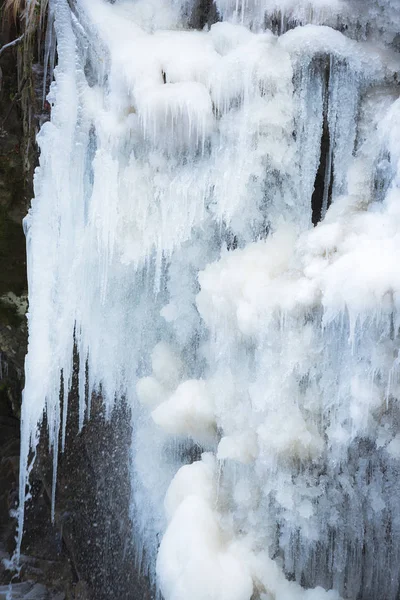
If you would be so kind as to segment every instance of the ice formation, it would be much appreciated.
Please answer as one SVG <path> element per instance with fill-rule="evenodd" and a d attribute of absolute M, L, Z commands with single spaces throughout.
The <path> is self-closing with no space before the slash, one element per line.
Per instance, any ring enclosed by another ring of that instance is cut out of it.
<path fill-rule="evenodd" d="M 46 412 L 54 463 L 53 504 L 56 500 L 57 455 L 64 445 L 67 405 L 60 406 L 60 373 L 66 399 L 72 376 L 74 342 L 79 356 L 80 426 L 90 417 L 90 393 L 100 391 L 109 412 L 116 398 L 124 397 L 132 407 L 133 443 L 132 501 L 133 537 L 165 600 L 312 600 L 397 598 L 400 582 L 399 439 L 400 217 L 400 103 L 398 87 L 400 6 L 393 0 L 215 0 L 216 21 L 193 29 L 191 16 L 202 11 L 199 3 L 155 0 L 50 0 L 58 59 L 49 96 L 51 119 L 39 132 L 40 164 L 35 176 L 35 197 L 26 220 L 29 281 L 29 342 L 23 403 L 19 536 L 21 541 L 29 450 L 37 447 L 38 425 Z M 55 40 L 49 33 L 50 52 Z"/>

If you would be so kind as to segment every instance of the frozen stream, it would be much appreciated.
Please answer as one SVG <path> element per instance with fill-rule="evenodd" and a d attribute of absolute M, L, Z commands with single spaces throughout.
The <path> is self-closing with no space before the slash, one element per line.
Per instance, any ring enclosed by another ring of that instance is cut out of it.
<path fill-rule="evenodd" d="M 400 3 L 393 0 L 217 0 L 208 23 L 204 7 L 194 0 L 77 0 L 72 9 L 67 0 L 49 0 L 55 32 L 48 31 L 48 53 L 52 56 L 57 42 L 57 64 L 50 92 L 51 119 L 38 133 L 41 155 L 35 178 L 35 197 L 26 220 L 29 286 L 29 343 L 22 414 L 21 507 L 26 489 L 29 450 L 37 445 L 38 425 L 46 411 L 51 444 L 56 457 L 64 445 L 67 405 L 60 406 L 60 372 L 66 399 L 72 376 L 74 335 L 80 362 L 80 425 L 89 417 L 91 392 L 100 392 L 110 412 L 116 399 L 124 397 L 132 408 L 132 516 L 138 556 L 144 551 L 153 580 L 166 600 L 397 600 L 400 592 L 400 332 L 400 54 Z M 55 459 L 53 493 L 56 502 L 57 463 Z M 22 536 L 23 514 L 20 510 L 19 531 Z"/>

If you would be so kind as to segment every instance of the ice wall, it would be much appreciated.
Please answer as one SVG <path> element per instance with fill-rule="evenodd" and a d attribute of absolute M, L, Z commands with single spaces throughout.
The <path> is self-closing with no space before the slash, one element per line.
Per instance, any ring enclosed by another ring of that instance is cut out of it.
<path fill-rule="evenodd" d="M 91 392 L 101 393 L 109 412 L 117 398 L 125 397 L 132 408 L 133 437 L 132 516 L 138 556 L 167 600 L 249 600 L 396 599 L 400 583 L 399 438 L 399 273 L 397 257 L 400 250 L 400 121 L 398 36 L 400 13 L 397 1 L 293 0 L 216 1 L 217 23 L 200 31 L 190 30 L 190 15 L 200 7 L 189 2 L 78 0 L 49 0 L 57 41 L 58 62 L 49 96 L 51 119 L 39 132 L 40 164 L 35 177 L 35 197 L 26 220 L 29 281 L 29 346 L 22 414 L 19 544 L 23 529 L 23 507 L 29 474 L 28 453 L 36 447 L 39 424 L 46 412 L 54 458 L 53 504 L 56 500 L 57 454 L 63 448 L 68 406 L 60 401 L 60 380 L 68 397 L 75 339 L 80 365 L 80 426 L 90 417 Z"/>

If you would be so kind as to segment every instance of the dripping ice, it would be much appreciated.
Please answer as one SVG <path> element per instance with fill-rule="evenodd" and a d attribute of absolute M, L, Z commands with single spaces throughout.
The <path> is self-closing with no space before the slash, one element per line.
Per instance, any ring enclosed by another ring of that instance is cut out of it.
<path fill-rule="evenodd" d="M 19 528 L 21 542 L 29 450 L 36 447 L 40 422 L 46 413 L 54 459 L 53 508 L 56 501 L 57 457 L 64 444 L 67 406 L 60 406 L 60 380 L 67 398 L 72 375 L 74 343 L 79 357 L 80 427 L 91 414 L 85 391 L 101 393 L 109 414 L 117 398 L 125 398 L 132 409 L 132 536 L 165 600 L 314 600 L 363 597 L 395 599 L 399 586 L 400 516 L 397 506 L 400 439 L 398 432 L 400 278 L 397 258 L 400 247 L 400 102 L 398 98 L 396 41 L 400 12 L 394 4 L 337 0 L 215 2 L 221 21 L 197 31 L 189 29 L 190 4 L 133 1 L 77 0 L 73 13 L 67 0 L 51 0 L 58 59 L 49 96 L 53 114 L 39 132 L 40 164 L 35 176 L 35 197 L 26 220 L 29 287 L 29 343 L 23 404 Z M 328 131 L 323 189 L 315 191 L 324 131 Z M 322 199 L 314 219 L 311 199 L 317 191 Z"/>

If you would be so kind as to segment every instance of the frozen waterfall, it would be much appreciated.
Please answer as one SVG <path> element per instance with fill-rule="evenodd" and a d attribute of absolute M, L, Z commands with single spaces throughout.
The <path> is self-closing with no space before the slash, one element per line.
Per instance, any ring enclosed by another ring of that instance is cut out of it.
<path fill-rule="evenodd" d="M 66 401 L 72 377 L 74 344 L 79 358 L 80 427 L 90 415 L 90 397 L 99 392 L 110 412 L 116 399 L 125 398 L 132 410 L 132 518 L 138 557 L 144 553 L 153 582 L 165 600 L 397 600 L 400 592 L 400 141 L 400 4 L 395 0 L 216 0 L 207 13 L 199 0 L 49 0 L 48 55 L 58 57 L 50 92 L 51 120 L 39 132 L 40 164 L 35 175 L 35 197 L 26 220 L 29 288 L 29 342 L 22 413 L 19 543 L 23 532 L 23 510 L 30 467 L 28 456 L 37 446 L 39 425 L 46 414 L 54 460 L 53 503 L 57 501 L 57 454 L 63 450 L 68 407 Z"/>

